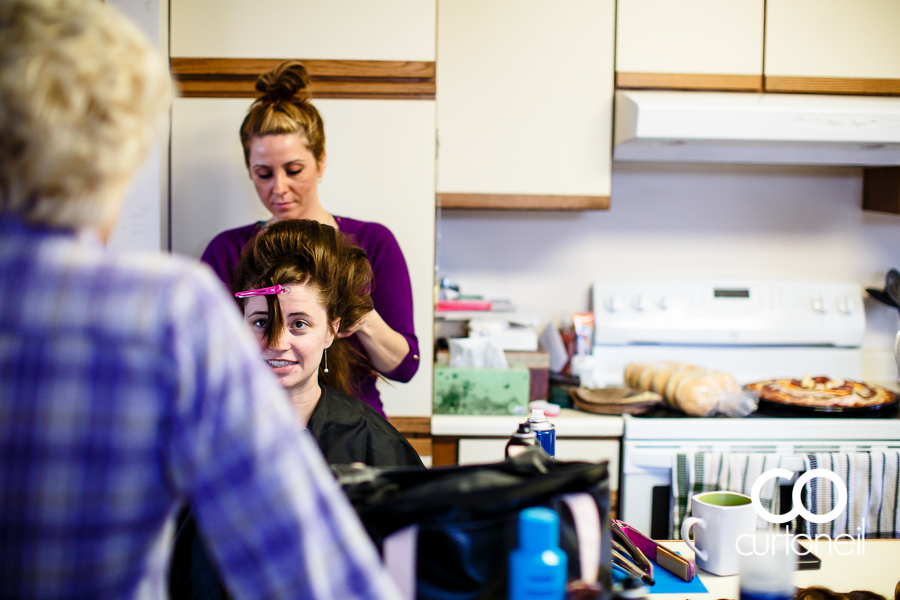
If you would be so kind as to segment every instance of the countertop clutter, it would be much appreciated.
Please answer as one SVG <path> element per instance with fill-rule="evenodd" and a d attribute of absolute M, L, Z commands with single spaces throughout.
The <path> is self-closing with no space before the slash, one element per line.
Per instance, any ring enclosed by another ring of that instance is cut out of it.
<path fill-rule="evenodd" d="M 843 541 L 830 545 L 824 543 L 812 544 L 811 550 L 821 559 L 821 569 L 795 572 L 794 583 L 797 587 L 823 586 L 837 592 L 860 590 L 876 592 L 890 599 L 895 597 L 895 588 L 900 582 L 900 540 L 865 540 L 861 547 L 855 542 Z M 685 594 L 690 600 L 738 599 L 740 580 L 738 576 L 719 577 L 698 569 L 698 575 L 708 591 L 704 594 Z M 684 542 L 662 542 L 668 547 L 693 560 L 693 553 Z M 667 599 L 672 598 L 672 594 L 653 594 L 651 589 L 650 598 Z M 801 542 L 804 546 L 809 547 L 809 543 Z"/>
<path fill-rule="evenodd" d="M 505 416 L 434 415 L 431 420 L 431 434 L 437 436 L 509 437 L 526 417 L 513 415 Z M 621 417 L 595 415 L 570 409 L 562 409 L 560 415 L 550 418 L 556 429 L 557 437 L 621 437 L 624 430 L 624 422 Z"/>

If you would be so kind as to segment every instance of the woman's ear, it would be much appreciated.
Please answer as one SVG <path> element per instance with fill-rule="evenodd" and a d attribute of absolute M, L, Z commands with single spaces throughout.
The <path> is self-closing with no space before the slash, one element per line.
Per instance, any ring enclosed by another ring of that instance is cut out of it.
<path fill-rule="evenodd" d="M 331 346 L 339 330 L 341 319 L 339 318 L 334 320 L 331 324 L 332 326 L 326 337 L 326 348 Z"/>
<path fill-rule="evenodd" d="M 323 151 L 321 159 L 317 163 L 318 176 L 320 180 L 323 176 L 327 165 L 327 154 Z"/>

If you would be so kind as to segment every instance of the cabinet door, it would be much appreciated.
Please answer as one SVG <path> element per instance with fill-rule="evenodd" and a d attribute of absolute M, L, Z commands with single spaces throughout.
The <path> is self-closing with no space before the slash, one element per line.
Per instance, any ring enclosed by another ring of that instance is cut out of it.
<path fill-rule="evenodd" d="M 327 128 L 327 169 L 319 188 L 323 204 L 332 214 L 382 223 L 392 230 L 404 253 L 412 281 L 416 331 L 420 347 L 420 368 L 411 383 L 379 385 L 388 415 L 420 416 L 431 415 L 433 346 L 433 319 L 432 292 L 434 261 L 434 188 L 435 102 L 417 100 L 315 100 Z M 251 101 L 244 99 L 179 98 L 173 105 L 171 146 L 172 250 L 198 258 L 212 237 L 223 230 L 269 218 L 248 178 L 238 134 L 240 124 Z"/>
<path fill-rule="evenodd" d="M 438 4 L 437 90 L 438 122 L 438 189 L 441 206 L 532 208 L 605 208 L 610 190 L 610 157 L 613 89 L 614 0 L 452 0 Z"/>
<path fill-rule="evenodd" d="M 283 58 L 400 61 L 434 61 L 435 1 L 417 0 L 253 0 L 171 0 L 171 55 L 177 57 L 238 58 Z"/>
<path fill-rule="evenodd" d="M 659 87 L 689 89 L 735 89 L 760 91 L 762 86 L 763 50 L 764 0 L 632 0 L 619 0 L 617 4 L 616 27 L 616 83 L 618 87 Z"/>
<path fill-rule="evenodd" d="M 557 436 L 555 457 L 559 460 L 568 461 L 583 461 L 594 462 L 607 461 L 610 475 L 610 486 L 612 490 L 618 490 L 619 440 L 599 439 L 571 439 Z M 458 443 L 458 464 L 462 465 L 492 463 L 504 460 L 505 449 L 508 439 L 477 438 L 461 438 Z"/>
<path fill-rule="evenodd" d="M 767 0 L 766 19 L 765 74 L 767 91 L 788 91 L 834 93 L 900 93 L 900 36 L 897 32 L 900 21 L 900 2 L 890 0 Z"/>

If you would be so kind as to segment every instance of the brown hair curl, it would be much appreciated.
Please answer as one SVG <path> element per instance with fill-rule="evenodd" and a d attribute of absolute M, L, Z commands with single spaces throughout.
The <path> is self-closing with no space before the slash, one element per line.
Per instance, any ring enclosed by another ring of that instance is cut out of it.
<path fill-rule="evenodd" d="M 336 333 L 348 330 L 359 322 L 373 307 L 370 295 L 372 272 L 365 251 L 352 243 L 334 228 L 311 220 L 292 219 L 276 222 L 266 227 L 244 246 L 232 288 L 234 292 L 293 283 L 305 284 L 314 287 L 321 305 L 325 308 L 329 328 L 335 319 L 341 319 Z M 371 363 L 345 339 L 336 337 L 329 350 L 329 369 L 327 374 L 320 364 L 319 381 L 347 393 L 354 394 L 359 376 L 374 373 Z M 284 321 L 277 295 L 266 295 L 269 318 L 262 337 L 267 345 L 275 345 L 283 331 Z M 246 299 L 240 299 L 241 308 L 245 307 Z"/>
<path fill-rule="evenodd" d="M 304 65 L 298 61 L 286 61 L 281 63 L 273 70 L 261 75 L 256 82 L 256 89 L 262 94 L 251 106 L 240 128 L 240 136 L 246 164 L 249 168 L 250 143 L 253 137 L 295 133 L 306 139 L 306 145 L 317 162 L 321 162 L 325 153 L 325 142 L 324 123 L 318 111 L 309 101 L 311 96 L 310 77 Z"/>

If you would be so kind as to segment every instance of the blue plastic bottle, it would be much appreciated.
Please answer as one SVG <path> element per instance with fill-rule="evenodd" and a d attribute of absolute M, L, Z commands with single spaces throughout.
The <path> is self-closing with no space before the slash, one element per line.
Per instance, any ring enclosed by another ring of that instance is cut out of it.
<path fill-rule="evenodd" d="M 559 547 L 559 518 L 556 512 L 548 508 L 537 507 L 521 510 L 518 522 L 518 548 L 511 553 L 509 564 L 509 600 L 560 600 L 564 598 L 567 575 L 567 556 Z"/>

